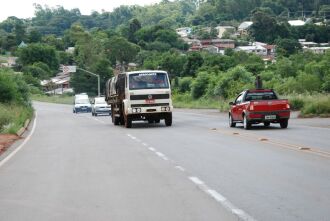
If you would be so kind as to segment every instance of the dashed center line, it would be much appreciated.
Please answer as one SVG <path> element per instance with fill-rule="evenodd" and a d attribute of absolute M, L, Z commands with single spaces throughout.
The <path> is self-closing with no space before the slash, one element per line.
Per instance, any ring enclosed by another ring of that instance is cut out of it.
<path fill-rule="evenodd" d="M 219 193 L 216 191 L 211 189 L 201 180 L 197 177 L 189 177 L 189 178 L 197 187 L 210 196 L 214 199 L 219 203 L 227 210 L 238 217 L 239 220 L 248 221 L 255 221 L 255 219 L 251 216 L 235 206 L 223 196 Z"/>
<path fill-rule="evenodd" d="M 155 152 L 157 156 L 158 156 L 164 160 L 167 161 L 168 159 L 163 153 L 159 152 Z"/>
<path fill-rule="evenodd" d="M 151 147 L 148 148 L 148 149 L 153 152 L 157 151 L 156 150 L 155 148 Z"/>
<path fill-rule="evenodd" d="M 222 195 L 215 190 L 211 189 L 206 185 L 204 181 L 203 181 L 197 177 L 193 176 L 189 176 L 188 178 L 201 190 L 212 198 L 228 211 L 237 216 L 238 220 L 247 221 L 255 221 L 255 219 L 245 212 L 235 206 Z M 169 161 L 169 158 L 164 154 L 158 151 L 153 147 L 147 146 L 149 145 L 136 137 L 130 134 L 126 135 L 137 142 L 142 142 L 141 144 L 146 147 L 152 152 L 156 154 L 157 156 L 166 161 Z M 176 164 L 175 168 L 180 171 L 186 173 L 186 169 L 181 166 L 177 165 Z M 171 160 L 170 162 L 171 164 L 175 164 L 175 162 Z"/>

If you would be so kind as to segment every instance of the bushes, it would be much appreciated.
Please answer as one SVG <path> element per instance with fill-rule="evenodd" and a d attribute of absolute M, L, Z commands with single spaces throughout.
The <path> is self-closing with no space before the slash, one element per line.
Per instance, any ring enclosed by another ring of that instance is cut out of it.
<path fill-rule="evenodd" d="M 22 74 L 17 74 L 10 70 L 6 69 L 0 69 L 0 133 L 7 132 L 12 133 L 16 133 L 17 130 L 24 125 L 25 120 L 32 117 L 33 111 L 29 97 L 29 92 L 28 87 L 21 75 Z"/>
<path fill-rule="evenodd" d="M 301 116 L 304 117 L 310 117 L 317 116 L 326 117 L 330 117 L 330 97 L 328 96 L 324 97 L 322 97 L 317 99 L 311 100 L 305 103 L 305 104 L 301 111 Z"/>
<path fill-rule="evenodd" d="M 289 100 L 289 101 L 291 109 L 292 110 L 301 110 L 303 107 L 305 103 L 303 99 L 304 98 L 298 97 L 296 97 Z"/>
<path fill-rule="evenodd" d="M 24 124 L 26 120 L 27 119 L 31 119 L 33 114 L 33 108 L 15 104 L 1 104 L 0 102 L 0 133 L 16 133 Z"/>

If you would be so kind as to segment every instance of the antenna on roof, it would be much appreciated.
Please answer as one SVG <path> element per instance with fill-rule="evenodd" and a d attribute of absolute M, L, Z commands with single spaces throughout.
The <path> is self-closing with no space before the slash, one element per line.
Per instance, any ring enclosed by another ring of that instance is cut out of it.
<path fill-rule="evenodd" d="M 256 89 L 262 89 L 262 81 L 260 76 L 258 75 L 256 76 L 255 85 Z"/>

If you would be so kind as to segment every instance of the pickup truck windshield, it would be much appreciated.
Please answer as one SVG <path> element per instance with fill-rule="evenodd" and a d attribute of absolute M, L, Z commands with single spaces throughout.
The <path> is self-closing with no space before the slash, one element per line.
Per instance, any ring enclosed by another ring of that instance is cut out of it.
<path fill-rule="evenodd" d="M 130 74 L 129 77 L 129 88 L 130 90 L 149 89 L 158 89 L 169 88 L 168 78 L 166 73 L 138 73 L 134 74 Z"/>
<path fill-rule="evenodd" d="M 246 94 L 245 101 L 258 100 L 272 100 L 277 99 L 277 98 L 276 94 L 272 91 L 259 91 L 261 92 L 257 91 L 259 92 L 249 92 Z"/>

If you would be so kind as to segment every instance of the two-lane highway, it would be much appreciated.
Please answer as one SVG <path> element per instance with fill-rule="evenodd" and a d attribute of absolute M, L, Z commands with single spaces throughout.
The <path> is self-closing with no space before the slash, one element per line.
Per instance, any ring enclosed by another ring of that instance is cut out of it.
<path fill-rule="evenodd" d="M 0 220 L 179 220 L 281 220 L 330 220 L 330 157 L 329 134 L 330 119 L 303 120 L 295 119 L 290 120 L 288 129 L 278 129 L 277 125 L 269 128 L 259 127 L 246 132 L 242 127 L 232 128 L 227 127 L 227 116 L 213 111 L 195 111 L 177 110 L 174 114 L 173 127 L 165 127 L 163 121 L 159 124 L 135 123 L 131 129 L 113 125 L 109 116 L 92 117 L 91 114 L 72 114 L 72 106 L 36 103 L 35 107 L 38 113 L 36 129 L 31 138 L 19 152 L 0 167 Z M 315 150 L 325 152 L 319 155 Z"/>

